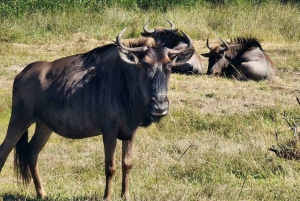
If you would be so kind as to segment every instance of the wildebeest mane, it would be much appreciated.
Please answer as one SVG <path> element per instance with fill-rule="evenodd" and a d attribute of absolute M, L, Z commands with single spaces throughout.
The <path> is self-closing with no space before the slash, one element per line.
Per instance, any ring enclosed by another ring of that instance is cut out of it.
<path fill-rule="evenodd" d="M 237 49 L 243 48 L 241 49 L 245 48 L 248 49 L 250 47 L 257 47 L 261 49 L 262 50 L 263 50 L 260 43 L 259 43 L 258 39 L 250 37 L 249 38 L 241 37 L 237 37 L 230 40 L 232 41 L 227 44 L 230 46 L 232 45 L 240 48 Z M 221 45 L 224 46 L 224 44 Z M 240 47 L 238 46 L 241 45 Z"/>
<path fill-rule="evenodd" d="M 241 37 L 237 37 L 232 39 L 231 40 L 231 41 L 226 43 L 229 45 L 229 51 L 226 51 L 225 56 L 226 54 L 227 59 L 231 59 L 234 65 L 235 62 L 232 60 L 236 60 L 238 58 L 246 52 L 250 48 L 258 48 L 263 51 L 264 51 L 256 38 L 248 37 L 250 38 Z M 221 46 L 224 47 L 226 46 L 222 43 Z"/>
<path fill-rule="evenodd" d="M 110 48 L 116 46 L 115 44 L 111 43 L 94 49 L 82 54 L 75 55 L 74 54 L 75 58 L 70 65 L 72 65 L 72 68 L 66 68 L 56 79 L 60 86 L 58 89 L 59 96 L 63 99 L 70 97 L 73 94 L 79 89 L 83 87 L 86 83 L 90 82 L 96 75 L 96 66 L 98 62 L 99 64 L 102 58 L 98 56 Z"/>
<path fill-rule="evenodd" d="M 111 44 L 103 45 L 105 46 L 98 47 L 94 49 L 89 51 L 89 52 L 84 53 L 81 57 L 82 60 L 88 59 L 86 60 L 93 59 L 98 60 L 98 56 L 100 55 L 108 49 L 114 46 L 116 46 L 116 44 L 112 43 Z"/>

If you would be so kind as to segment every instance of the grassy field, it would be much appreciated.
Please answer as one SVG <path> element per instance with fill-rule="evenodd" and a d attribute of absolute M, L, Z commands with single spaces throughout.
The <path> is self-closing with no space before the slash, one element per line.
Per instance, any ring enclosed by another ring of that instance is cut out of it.
<path fill-rule="evenodd" d="M 130 176 L 131 182 L 130 192 L 133 200 L 276 200 L 300 200 L 300 166 L 299 161 L 279 158 L 272 152 L 267 149 L 274 145 L 284 143 L 293 138 L 293 134 L 281 113 L 286 113 L 290 122 L 299 121 L 300 109 L 295 97 L 300 97 L 300 33 L 299 8 L 289 4 L 283 5 L 271 1 L 266 5 L 250 7 L 246 5 L 224 6 L 198 5 L 192 8 L 178 7 L 164 13 L 136 8 L 132 11 L 116 7 L 106 8 L 100 13 L 93 12 L 85 13 L 79 10 L 73 13 L 66 11 L 58 13 L 49 12 L 41 13 L 37 12 L 13 17 L 1 17 L 0 29 L 0 141 L 4 139 L 10 115 L 12 82 L 15 76 L 26 64 L 38 60 L 52 61 L 63 56 L 84 52 L 96 47 L 110 42 L 126 25 L 129 29 L 127 37 L 137 37 L 147 19 L 151 19 L 149 27 L 169 26 L 162 16 L 166 16 L 194 39 L 195 48 L 198 53 L 206 53 L 205 39 L 211 37 L 211 44 L 218 44 L 218 36 L 227 39 L 238 36 L 254 36 L 262 41 L 262 46 L 278 66 L 278 74 L 273 80 L 257 82 L 251 81 L 245 82 L 204 75 L 186 75 L 172 74 L 169 87 L 170 114 L 159 123 L 138 130 L 134 152 L 134 165 Z M 53 134 L 39 157 L 40 173 L 48 196 L 45 200 L 100 200 L 103 195 L 105 184 L 102 136 L 80 140 L 70 140 Z M 34 184 L 24 187 L 14 174 L 12 151 L 0 175 L 0 200 L 35 200 Z M 117 169 L 114 186 L 113 200 L 120 200 L 121 178 L 121 148 L 119 143 L 117 150 Z"/>

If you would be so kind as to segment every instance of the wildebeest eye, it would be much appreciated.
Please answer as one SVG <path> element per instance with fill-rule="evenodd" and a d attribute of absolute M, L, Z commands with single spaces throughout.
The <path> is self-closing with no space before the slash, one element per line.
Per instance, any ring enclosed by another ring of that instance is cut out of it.
<path fill-rule="evenodd" d="M 172 64 L 171 63 L 167 63 L 165 66 L 165 70 L 168 72 L 170 72 L 172 68 Z"/>
<path fill-rule="evenodd" d="M 171 63 L 167 63 L 166 65 L 166 69 L 167 68 L 171 70 L 172 66 L 172 64 Z"/>
<path fill-rule="evenodd" d="M 134 54 L 129 53 L 131 54 L 128 54 L 128 59 L 132 61 L 136 60 L 135 59 L 133 55 Z"/>

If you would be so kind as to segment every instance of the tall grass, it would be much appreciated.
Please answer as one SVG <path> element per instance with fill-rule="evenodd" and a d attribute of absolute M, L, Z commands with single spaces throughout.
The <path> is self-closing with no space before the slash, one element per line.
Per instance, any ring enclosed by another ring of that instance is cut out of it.
<path fill-rule="evenodd" d="M 51 41 L 57 42 L 71 39 L 73 33 L 83 32 L 97 39 L 105 40 L 114 38 L 125 26 L 130 28 L 127 33 L 129 37 L 137 37 L 142 29 L 142 25 L 150 18 L 150 27 L 161 26 L 168 26 L 163 16 L 167 17 L 175 23 L 177 27 L 185 31 L 194 39 L 205 39 L 208 37 L 215 38 L 219 37 L 227 38 L 239 36 L 252 36 L 265 41 L 300 41 L 300 22 L 298 17 L 300 13 L 299 7 L 291 3 L 283 4 L 277 1 L 246 1 L 242 0 L 230 1 L 217 1 L 217 3 L 207 3 L 210 1 L 165 1 L 158 1 L 162 4 L 152 1 L 111 1 L 76 1 L 40 1 L 21 0 L 17 1 L 10 1 L 0 3 L 0 41 L 6 41 L 28 43 L 43 43 Z M 162 13 L 159 7 L 161 4 L 169 6 Z M 147 6 L 147 2 L 152 4 L 154 6 Z"/>
<path fill-rule="evenodd" d="M 267 4 L 271 2 L 282 3 L 291 3 L 296 6 L 298 2 L 294 0 L 228 0 L 151 0 L 153 1 L 145 0 L 103 0 L 57 0 L 49 1 L 41 0 L 37 1 L 31 0 L 8 0 L 0 3 L 1 7 L 0 6 L 1 16 L 23 15 L 21 14 L 25 13 L 48 12 L 70 10 L 100 11 L 105 9 L 108 7 L 117 6 L 128 9 L 139 8 L 145 10 L 165 11 L 174 9 L 174 7 L 181 6 L 189 7 L 198 4 L 205 4 L 214 6 L 221 5 L 228 5 L 233 6 L 237 5 L 242 6 L 250 6 Z"/>

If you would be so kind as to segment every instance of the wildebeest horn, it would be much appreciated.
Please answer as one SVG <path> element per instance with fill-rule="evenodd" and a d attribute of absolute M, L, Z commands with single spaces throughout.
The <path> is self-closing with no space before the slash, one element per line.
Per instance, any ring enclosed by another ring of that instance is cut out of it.
<path fill-rule="evenodd" d="M 116 41 L 117 45 L 123 48 L 123 49 L 133 52 L 144 51 L 148 48 L 145 46 L 139 47 L 135 47 L 133 48 L 127 47 L 122 44 L 121 39 L 123 34 L 127 28 L 127 27 L 123 29 L 118 35 L 116 39 Z"/>
<path fill-rule="evenodd" d="M 169 22 L 171 26 L 171 30 L 175 30 L 175 26 L 174 23 L 165 17 L 165 19 Z"/>
<path fill-rule="evenodd" d="M 228 44 L 221 38 L 219 36 L 219 38 L 223 43 L 225 45 L 225 49 L 224 47 L 223 51 L 227 51 L 229 48 Z"/>
<path fill-rule="evenodd" d="M 150 31 L 149 29 L 148 31 L 148 26 L 149 20 L 148 20 L 143 27 L 144 32 L 148 33 L 149 34 L 155 33 L 154 32 L 155 30 L 154 29 Z"/>
<path fill-rule="evenodd" d="M 211 50 L 212 49 L 209 44 L 209 38 L 207 38 L 206 44 L 207 48 Z"/>
<path fill-rule="evenodd" d="M 186 48 L 178 49 L 180 50 L 170 49 L 168 48 L 169 53 L 173 54 L 172 53 L 176 54 L 177 52 L 177 54 L 182 52 L 186 50 L 187 49 L 193 48 L 193 43 L 191 38 L 186 34 L 182 31 L 181 31 L 184 36 L 185 36 L 188 41 L 187 47 Z"/>

